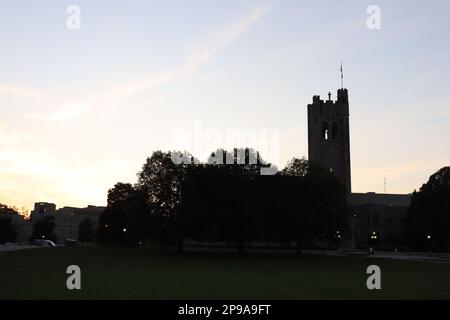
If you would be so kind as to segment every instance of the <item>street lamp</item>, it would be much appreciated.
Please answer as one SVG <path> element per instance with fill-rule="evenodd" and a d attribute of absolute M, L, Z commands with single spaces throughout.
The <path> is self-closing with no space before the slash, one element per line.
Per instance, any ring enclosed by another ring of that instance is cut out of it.
<path fill-rule="evenodd" d="M 428 256 L 431 256 L 431 235 L 427 235 L 428 249 Z"/>
<path fill-rule="evenodd" d="M 377 233 L 374 231 L 373 231 L 370 236 L 371 241 L 370 242 L 371 247 L 370 248 L 371 253 L 373 256 L 375 248 L 377 239 L 378 239 Z"/>
<path fill-rule="evenodd" d="M 108 242 L 108 232 L 107 227 L 108 229 L 108 224 L 105 224 L 104 227 L 105 227 L 104 236 L 105 244 L 109 243 Z"/>

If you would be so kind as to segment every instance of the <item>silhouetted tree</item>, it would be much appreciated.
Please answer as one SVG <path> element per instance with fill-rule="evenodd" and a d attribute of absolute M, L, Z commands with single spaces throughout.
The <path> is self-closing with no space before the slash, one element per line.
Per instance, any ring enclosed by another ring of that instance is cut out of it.
<path fill-rule="evenodd" d="M 0 244 L 7 242 L 15 242 L 18 234 L 17 228 L 13 222 L 13 217 L 19 215 L 18 211 L 14 208 L 11 208 L 6 205 L 0 203 Z"/>
<path fill-rule="evenodd" d="M 280 173 L 282 175 L 289 176 L 304 177 L 309 171 L 309 165 L 308 161 L 304 157 L 300 159 L 294 157 Z"/>
<path fill-rule="evenodd" d="M 134 195 L 128 199 L 125 209 L 126 224 L 127 228 L 127 232 L 129 240 L 137 243 L 146 238 L 151 238 L 151 220 L 149 207 L 146 201 L 146 195 L 139 190 L 135 190 Z"/>
<path fill-rule="evenodd" d="M 421 249 L 450 249 L 450 167 L 445 167 L 431 175 L 427 183 L 423 184 L 419 191 L 413 193 L 410 207 L 408 211 L 407 233 L 408 237 L 408 242 L 411 247 Z"/>
<path fill-rule="evenodd" d="M 316 242 L 319 238 L 322 240 L 329 240 L 333 239 L 337 231 L 344 232 L 348 226 L 348 206 L 344 187 L 339 179 L 335 177 L 328 171 L 319 165 L 310 162 L 304 158 L 293 158 L 281 173 L 281 175 L 301 178 L 303 182 L 296 190 L 302 189 L 300 199 L 302 214 L 295 216 L 293 223 L 296 227 L 296 238 L 297 248 L 299 251 L 303 242 Z M 293 208 L 290 204 L 287 208 Z M 296 202 L 289 202 L 295 205 Z"/>
<path fill-rule="evenodd" d="M 43 239 L 50 240 L 56 243 L 57 239 L 56 235 L 53 231 L 55 227 L 54 218 L 51 216 L 46 216 L 41 219 L 35 223 L 34 222 L 33 229 L 31 239 Z"/>
<path fill-rule="evenodd" d="M 103 243 L 111 245 L 126 244 L 131 244 L 134 242 L 138 242 L 149 234 L 149 211 L 145 199 L 145 194 L 128 183 L 119 183 L 114 184 L 114 187 L 108 190 L 108 206 L 99 218 L 99 226 L 96 232 L 96 238 L 99 243 Z"/>
<path fill-rule="evenodd" d="M 96 238 L 99 243 L 104 243 L 108 245 L 116 245 L 123 244 L 126 240 L 126 222 L 125 212 L 124 208 L 117 203 L 107 207 L 99 217 L 99 226 L 97 232 Z"/>
<path fill-rule="evenodd" d="M 94 240 L 93 223 L 89 218 L 85 218 L 80 222 L 79 227 L 78 240 L 81 242 L 91 242 Z"/>
<path fill-rule="evenodd" d="M 116 244 L 149 236 L 164 244 L 177 244 L 180 250 L 185 238 L 204 241 L 223 241 L 243 252 L 245 244 L 254 241 L 277 242 L 289 247 L 295 241 L 299 252 L 306 239 L 314 239 L 324 234 L 332 234 L 344 228 L 347 209 L 344 189 L 339 180 L 323 169 L 310 164 L 304 159 L 293 159 L 280 174 L 273 176 L 261 175 L 261 167 L 270 165 L 264 162 L 257 151 L 247 148 L 240 148 L 229 152 L 219 149 L 212 153 L 207 164 L 201 164 L 188 153 L 156 151 L 148 158 L 138 175 L 137 185 L 118 183 L 108 191 L 108 206 L 100 218 L 96 240 L 110 244 Z"/>
<path fill-rule="evenodd" d="M 114 185 L 114 187 L 108 190 L 107 205 L 111 206 L 118 203 L 126 204 L 128 200 L 132 198 L 135 194 L 135 190 L 131 184 L 129 183 L 123 183 L 119 182 Z"/>
<path fill-rule="evenodd" d="M 0 215 L 19 215 L 19 212 L 17 208 L 15 207 L 10 207 L 4 204 L 0 203 Z"/>
<path fill-rule="evenodd" d="M 184 238 L 183 231 L 179 217 L 181 205 L 181 201 L 182 183 L 186 176 L 187 170 L 194 166 L 195 159 L 187 153 L 177 152 L 168 152 L 156 151 L 146 161 L 138 175 L 138 181 L 136 185 L 137 190 L 145 195 L 145 200 L 149 209 L 149 218 L 152 236 L 156 239 L 165 243 L 177 243 L 180 250 L 182 246 L 182 242 Z M 185 160 L 180 164 L 179 159 Z"/>
<path fill-rule="evenodd" d="M 0 244 L 2 244 L 6 242 L 15 242 L 15 241 L 17 237 L 17 230 L 16 228 L 13 224 L 12 218 L 9 216 L 4 215 L 0 215 Z"/>
<path fill-rule="evenodd" d="M 253 240 L 277 242 L 289 247 L 291 242 L 296 242 L 299 252 L 306 239 L 317 239 L 323 234 L 335 234 L 336 230 L 343 230 L 346 223 L 347 205 L 344 188 L 338 179 L 328 172 L 319 167 L 309 165 L 305 159 L 293 159 L 286 170 L 275 176 L 261 176 L 258 167 L 246 164 L 234 165 L 225 165 L 216 160 L 190 171 L 185 182 L 183 195 L 182 220 L 189 236 L 196 240 L 223 241 L 236 245 L 241 253 L 245 243 Z M 227 156 L 233 158 L 233 152 Z"/>
<path fill-rule="evenodd" d="M 188 176 L 183 189 L 183 205 L 181 213 L 181 220 L 183 228 L 185 228 L 185 234 L 196 240 L 221 241 L 226 241 L 232 243 L 238 247 L 240 252 L 242 252 L 245 241 L 249 240 L 250 229 L 252 225 L 249 220 L 251 217 L 251 211 L 248 205 L 248 197 L 250 189 L 248 188 L 246 176 L 242 174 L 243 171 L 231 165 L 206 165 L 200 166 L 189 172 Z"/>

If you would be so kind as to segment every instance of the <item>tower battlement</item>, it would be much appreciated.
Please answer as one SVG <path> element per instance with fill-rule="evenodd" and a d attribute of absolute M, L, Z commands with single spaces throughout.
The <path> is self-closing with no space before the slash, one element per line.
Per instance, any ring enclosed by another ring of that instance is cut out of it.
<path fill-rule="evenodd" d="M 344 88 L 345 89 L 338 89 L 337 92 L 337 98 L 336 100 L 332 100 L 331 97 L 331 93 L 328 93 L 328 100 L 324 100 L 320 99 L 320 95 L 314 95 L 312 98 L 312 105 L 323 103 L 331 102 L 336 103 L 348 103 L 348 90 Z"/>

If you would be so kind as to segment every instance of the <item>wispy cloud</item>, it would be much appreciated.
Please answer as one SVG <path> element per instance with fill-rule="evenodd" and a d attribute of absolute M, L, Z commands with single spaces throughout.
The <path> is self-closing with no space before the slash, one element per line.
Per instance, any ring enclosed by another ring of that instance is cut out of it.
<path fill-rule="evenodd" d="M 113 183 L 110 172 L 117 172 L 124 165 L 114 164 L 110 159 L 106 163 L 95 159 L 85 160 L 81 163 L 58 150 L 47 141 L 46 133 L 37 132 L 35 137 L 0 124 L 0 180 L 4 181 L 0 187 L 0 200 L 6 198 L 14 203 L 25 202 L 29 204 L 36 199 L 46 199 L 50 201 L 65 202 L 97 201 L 104 198 L 106 187 Z M 94 108 L 109 107 L 119 101 L 141 92 L 183 80 L 191 76 L 234 42 L 253 24 L 267 14 L 273 8 L 269 3 L 255 7 L 242 16 L 214 32 L 210 40 L 187 53 L 184 59 L 177 65 L 161 73 L 147 75 L 140 79 L 134 78 L 124 80 L 125 85 L 113 86 L 99 91 L 94 95 L 75 96 L 69 92 L 61 93 L 20 86 L 0 84 L 0 102 L 8 106 L 11 101 L 27 108 L 24 115 L 29 119 L 48 122 L 46 129 L 52 128 L 55 122 L 61 122 L 82 117 Z"/>
<path fill-rule="evenodd" d="M 12 96 L 21 99 L 29 99 L 34 105 L 37 101 L 41 105 L 46 105 L 46 111 L 30 112 L 25 114 L 26 117 L 37 120 L 53 122 L 70 120 L 81 117 L 94 104 L 96 107 L 109 106 L 117 101 L 128 97 L 140 92 L 185 79 L 194 73 L 207 63 L 215 56 L 228 47 L 255 22 L 264 16 L 271 10 L 273 6 L 270 1 L 253 8 L 246 14 L 240 17 L 223 28 L 217 31 L 207 44 L 201 45 L 189 53 L 182 64 L 159 74 L 151 75 L 142 79 L 137 79 L 125 80 L 128 84 L 111 87 L 99 92 L 93 97 L 86 97 L 85 101 L 89 101 L 91 103 L 81 102 L 66 102 L 72 100 L 70 97 L 66 98 L 47 92 L 31 88 L 9 85 L 0 85 L 0 94 Z"/>
<path fill-rule="evenodd" d="M 26 142 L 33 142 L 36 140 L 34 136 L 31 136 L 24 133 L 6 128 L 5 124 L 0 123 L 0 147 L 3 146 L 8 146 L 15 145 Z"/>
<path fill-rule="evenodd" d="M 41 90 L 19 86 L 9 85 L 1 85 L 0 83 L 0 93 L 4 95 L 6 95 L 13 96 L 19 98 L 51 98 L 51 99 L 55 98 L 55 96 L 47 92 Z"/>
<path fill-rule="evenodd" d="M 151 76 L 147 79 L 139 81 L 130 81 L 127 85 L 120 86 L 107 91 L 103 96 L 108 99 L 119 99 L 124 98 L 142 91 L 148 90 L 166 84 L 175 82 L 184 79 L 193 74 L 199 69 L 206 64 L 215 56 L 228 47 L 255 22 L 267 14 L 273 7 L 270 3 L 266 3 L 255 7 L 248 13 L 242 16 L 217 32 L 213 37 L 206 45 L 202 45 L 193 50 L 188 56 L 184 63 L 177 67 L 162 73 Z"/>
<path fill-rule="evenodd" d="M 35 106 L 40 111 L 30 112 L 23 115 L 26 117 L 36 120 L 40 120 L 52 122 L 63 121 L 81 117 L 89 107 L 89 103 L 75 99 L 68 98 L 60 95 L 56 95 L 43 90 L 11 85 L 0 85 L 0 105 L 5 105 L 6 103 L 2 97 L 12 97 L 21 100 L 27 101 L 28 108 Z"/>
<path fill-rule="evenodd" d="M 62 107 L 56 109 L 46 114 L 34 113 L 30 113 L 26 114 L 26 118 L 27 117 L 38 120 L 44 120 L 52 122 L 69 120 L 81 117 L 84 113 L 89 107 L 89 104 L 83 103 L 77 102 L 79 103 L 71 103 Z"/>

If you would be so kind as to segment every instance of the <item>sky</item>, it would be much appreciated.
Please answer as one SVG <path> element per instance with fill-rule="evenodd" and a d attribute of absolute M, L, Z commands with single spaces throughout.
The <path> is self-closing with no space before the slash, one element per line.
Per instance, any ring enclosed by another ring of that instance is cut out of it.
<path fill-rule="evenodd" d="M 272 1 L 210 0 L 129 1 L 79 0 L 0 1 L 0 202 L 29 209 L 38 201 L 55 202 L 57 207 L 68 206 L 105 205 L 107 190 L 117 182 L 136 182 L 136 174 L 154 150 L 189 150 L 203 161 L 209 152 L 219 147 L 242 143 L 251 146 L 269 146 L 263 156 L 282 169 L 292 157 L 307 156 L 307 105 L 315 94 L 326 100 L 329 90 L 334 100 L 340 84 L 340 63 L 343 62 L 344 86 L 349 89 L 352 192 L 384 192 L 384 178 L 388 193 L 409 193 L 421 186 L 433 172 L 449 164 L 450 154 L 450 22 L 450 0 L 419 1 L 392 0 L 318 1 L 277 0 Z M 237 141 L 236 137 L 251 135 L 258 131 L 258 141 Z M 379 18 L 375 29 L 370 4 L 379 7 Z M 72 5 L 76 5 L 80 12 L 70 10 Z"/>

